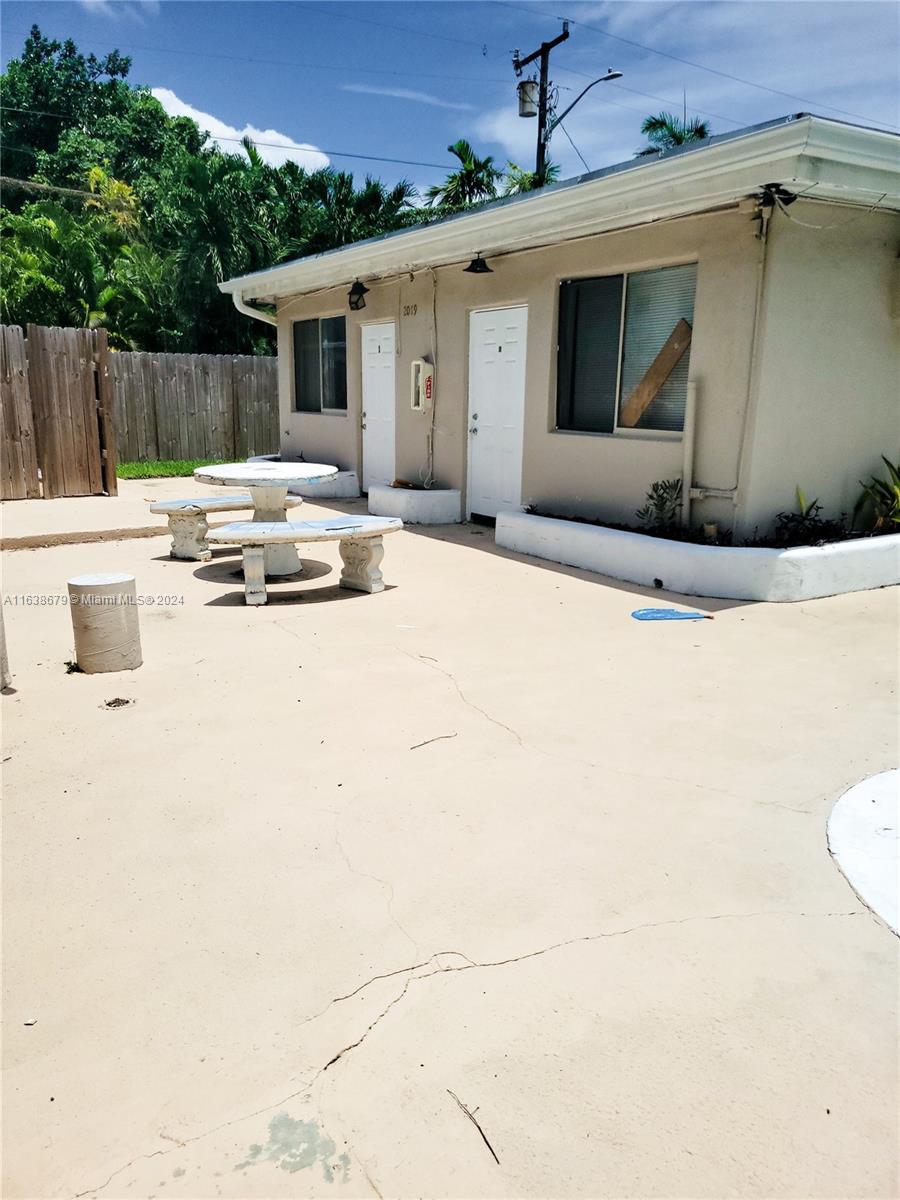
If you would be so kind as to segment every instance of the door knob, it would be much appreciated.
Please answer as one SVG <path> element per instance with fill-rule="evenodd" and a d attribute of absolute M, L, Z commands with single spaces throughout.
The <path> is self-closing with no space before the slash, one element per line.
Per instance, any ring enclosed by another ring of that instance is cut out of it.
<path fill-rule="evenodd" d="M 472 427 L 468 430 L 470 434 L 477 434 L 478 431 L 477 427 Z"/>
<path fill-rule="evenodd" d="M 364 421 L 361 425 L 361 428 L 364 430 L 368 427 Z"/>

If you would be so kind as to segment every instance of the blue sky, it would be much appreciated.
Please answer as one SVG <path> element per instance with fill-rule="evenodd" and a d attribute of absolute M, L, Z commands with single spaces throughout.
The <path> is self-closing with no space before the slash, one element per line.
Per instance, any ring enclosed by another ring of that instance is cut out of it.
<path fill-rule="evenodd" d="M 532 166 L 536 122 L 518 119 L 510 51 L 517 47 L 525 54 L 560 32 L 562 16 L 572 20 L 570 40 L 553 52 L 551 71 L 562 109 L 591 80 L 611 66 L 625 74 L 619 82 L 599 84 L 565 122 L 568 133 L 591 170 L 628 158 L 640 143 L 641 117 L 664 108 L 707 118 L 718 133 L 805 109 L 859 123 L 900 126 L 900 7 L 891 2 L 760 0 L 720 3 L 645 0 L 488 3 L 464 0 L 440 3 L 233 0 L 62 0 L 52 3 L 5 0 L 3 7 L 3 62 L 18 54 L 32 21 L 54 37 L 71 36 L 85 53 L 120 49 L 134 58 L 130 81 L 150 86 L 170 111 L 192 114 L 230 149 L 237 149 L 235 139 L 248 130 L 272 162 L 291 157 L 313 167 L 327 163 L 392 180 L 406 176 L 422 189 L 444 176 L 448 143 L 465 135 L 483 152 Z M 566 177 L 584 170 L 580 157 L 560 130 L 551 150 Z M 337 152 L 410 160 L 409 164 L 369 162 Z"/>

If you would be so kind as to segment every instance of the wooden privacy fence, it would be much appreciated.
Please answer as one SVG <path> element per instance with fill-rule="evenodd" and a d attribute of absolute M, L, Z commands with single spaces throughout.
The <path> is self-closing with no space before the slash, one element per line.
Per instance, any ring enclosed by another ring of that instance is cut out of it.
<path fill-rule="evenodd" d="M 0 451 L 0 499 L 10 499 L 116 493 L 116 461 L 185 460 L 241 460 L 251 455 L 277 452 L 279 444 L 277 361 L 274 357 L 196 355 L 109 351 L 105 330 L 62 329 L 28 325 L 26 339 L 18 326 L 0 326 Z"/>
<path fill-rule="evenodd" d="M 105 330 L 62 329 L 28 325 L 27 343 L 19 326 L 0 326 L 0 499 L 11 499 L 116 493 L 116 439 L 108 361 L 109 355 Z"/>
<path fill-rule="evenodd" d="M 124 461 L 175 460 L 197 459 L 240 460 L 252 455 L 276 452 L 279 446 L 277 386 L 277 361 L 274 357 L 201 355 L 125 352 L 110 354 L 110 368 L 115 399 L 119 458 Z"/>

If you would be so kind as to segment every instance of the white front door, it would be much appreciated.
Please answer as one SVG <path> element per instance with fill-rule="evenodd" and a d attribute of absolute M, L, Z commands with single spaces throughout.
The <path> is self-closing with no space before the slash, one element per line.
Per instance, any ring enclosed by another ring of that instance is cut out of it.
<path fill-rule="evenodd" d="M 469 364 L 468 480 L 467 513 L 495 517 L 499 510 L 519 507 L 521 502 L 523 454 L 527 306 L 502 309 L 475 311 L 470 317 Z"/>
<path fill-rule="evenodd" d="M 395 422 L 396 410 L 395 375 L 395 326 L 393 322 L 362 326 L 362 424 L 363 428 L 362 469 L 363 490 L 367 492 L 372 485 L 393 483 L 395 475 Z"/>

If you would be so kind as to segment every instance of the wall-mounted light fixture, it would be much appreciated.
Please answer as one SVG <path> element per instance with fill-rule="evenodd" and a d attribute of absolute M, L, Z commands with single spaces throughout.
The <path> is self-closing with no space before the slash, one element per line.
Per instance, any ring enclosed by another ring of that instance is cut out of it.
<path fill-rule="evenodd" d="M 359 311 L 366 307 L 365 295 L 370 291 L 358 278 L 352 286 L 348 294 L 348 298 L 349 308 L 353 311 Z"/>
<path fill-rule="evenodd" d="M 464 270 L 464 272 L 478 274 L 493 273 L 492 270 L 485 260 L 482 258 L 479 252 Z"/>
<path fill-rule="evenodd" d="M 798 197 L 779 183 L 769 183 L 762 186 L 762 204 L 767 207 L 772 208 L 777 204 L 785 208 L 794 203 Z"/>

